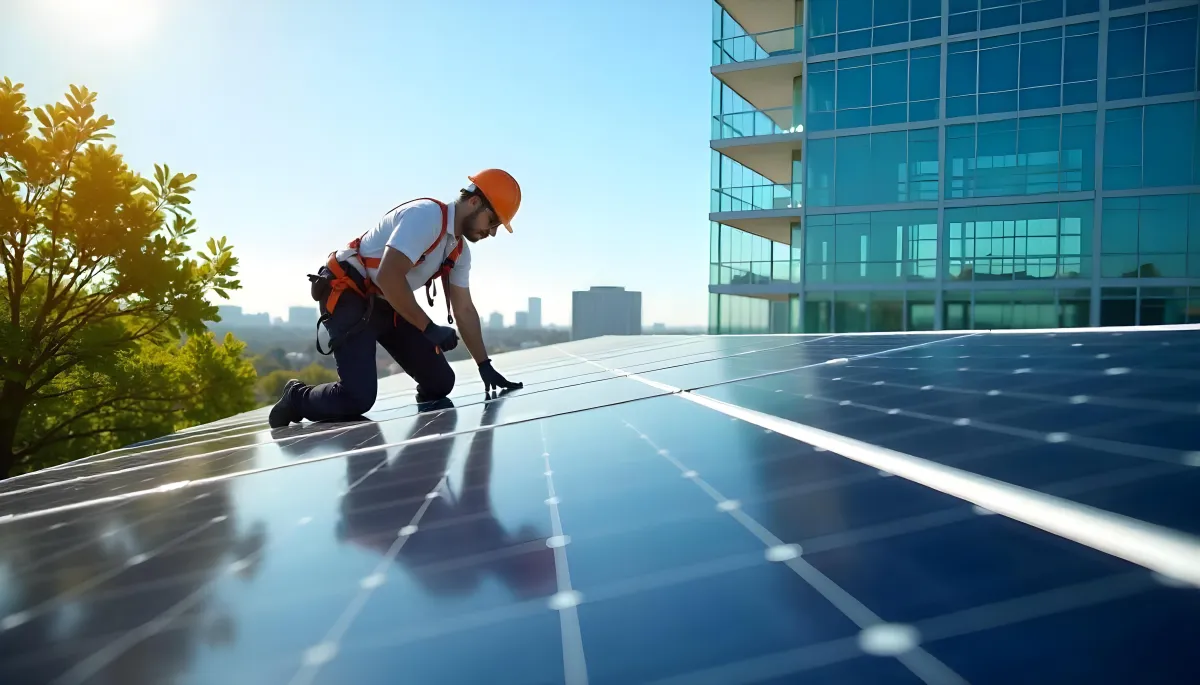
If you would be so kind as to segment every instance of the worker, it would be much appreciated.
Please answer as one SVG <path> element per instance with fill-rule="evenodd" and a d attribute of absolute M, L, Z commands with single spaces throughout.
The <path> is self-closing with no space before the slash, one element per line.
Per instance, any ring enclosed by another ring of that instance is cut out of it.
<path fill-rule="evenodd" d="M 495 236 L 500 224 L 511 234 L 511 222 L 521 203 L 521 190 L 514 177 L 501 169 L 487 169 L 468 177 L 470 184 L 449 204 L 426 197 L 401 204 L 384 215 L 377 226 L 332 254 L 316 275 L 310 275 L 312 297 L 320 304 L 320 325 L 328 330 L 330 352 L 316 346 L 321 354 L 334 354 L 339 381 L 310 387 L 296 379 L 288 382 L 268 418 L 273 429 L 302 421 L 338 421 L 360 416 L 370 410 L 377 396 L 376 344 L 380 344 L 416 383 L 418 405 L 446 398 L 454 387 L 455 375 L 444 354 L 456 348 L 459 335 L 478 367 L 485 391 L 520 389 L 524 384 L 509 381 L 494 368 L 484 346 L 480 321 L 468 287 L 472 253 L 467 245 Z M 439 278 L 447 301 L 447 322 L 459 328 L 436 324 L 419 305 L 412 293 L 424 285 L 431 306 Z"/>

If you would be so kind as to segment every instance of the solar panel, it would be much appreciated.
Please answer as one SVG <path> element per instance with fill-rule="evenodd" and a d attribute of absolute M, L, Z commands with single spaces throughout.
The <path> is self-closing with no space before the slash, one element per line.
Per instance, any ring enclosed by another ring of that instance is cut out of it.
<path fill-rule="evenodd" d="M 0 682 L 5 683 L 788 683 L 1193 682 L 1197 677 L 1190 631 L 1200 614 L 1200 326 L 1163 328 L 906 334 L 599 338 L 497 355 L 496 366 L 526 387 L 497 398 L 486 397 L 470 363 L 455 365 L 459 382 L 448 404 L 418 409 L 408 377 L 385 379 L 373 411 L 360 420 L 268 429 L 264 409 L 0 483 Z"/>

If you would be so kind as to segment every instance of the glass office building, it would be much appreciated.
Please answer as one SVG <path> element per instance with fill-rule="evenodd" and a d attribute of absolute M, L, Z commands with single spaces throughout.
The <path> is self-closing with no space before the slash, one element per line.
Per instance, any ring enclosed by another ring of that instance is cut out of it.
<path fill-rule="evenodd" d="M 1199 0 L 722 0 L 713 4 L 709 329 L 713 333 L 835 332 L 1144 325 L 1200 322 L 1200 86 L 1197 69 Z"/>

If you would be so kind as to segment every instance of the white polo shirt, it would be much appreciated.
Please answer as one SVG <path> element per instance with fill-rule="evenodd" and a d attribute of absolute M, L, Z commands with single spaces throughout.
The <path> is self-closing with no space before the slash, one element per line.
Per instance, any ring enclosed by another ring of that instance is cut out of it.
<path fill-rule="evenodd" d="M 389 246 L 402 252 L 415 264 L 438 237 L 442 223 L 441 209 L 435 202 L 428 200 L 416 200 L 402 205 L 385 214 L 377 225 L 363 236 L 358 251 L 365 258 L 382 258 L 385 248 Z M 454 236 L 455 207 L 451 201 L 447 207 L 447 230 L 435 249 L 426 256 L 425 261 L 411 269 L 407 275 L 408 284 L 413 291 L 420 290 L 455 248 L 460 240 Z M 471 262 L 469 245 L 465 244 L 449 276 L 450 283 L 460 287 L 468 287 Z M 365 272 L 373 282 L 377 276 L 378 268 L 366 270 L 350 248 L 344 247 L 337 252 L 337 259 L 350 263 L 361 273 Z"/>

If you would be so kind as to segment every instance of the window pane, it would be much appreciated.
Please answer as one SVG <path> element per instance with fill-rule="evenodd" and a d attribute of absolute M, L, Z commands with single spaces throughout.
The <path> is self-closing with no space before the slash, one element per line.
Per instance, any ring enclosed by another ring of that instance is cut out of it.
<path fill-rule="evenodd" d="M 1021 88 L 1031 88 L 1031 86 L 1057 84 L 1062 70 L 1062 40 L 1054 41 L 1040 41 L 1036 43 L 1027 43 L 1021 46 Z"/>
<path fill-rule="evenodd" d="M 1014 45 L 979 51 L 979 89 L 980 93 L 1004 91 L 1018 88 L 1018 70 L 1019 46 Z"/>
<path fill-rule="evenodd" d="M 1195 69 L 1152 74 L 1147 74 L 1145 78 L 1145 96 L 1150 97 L 1161 95 L 1186 92 L 1196 89 L 1195 82 Z"/>
<path fill-rule="evenodd" d="M 1097 85 L 1096 81 L 1087 81 L 1078 83 L 1064 84 L 1062 95 L 1062 105 L 1067 106 L 1078 104 L 1095 103 L 1097 98 Z"/>
<path fill-rule="evenodd" d="M 871 156 L 870 135 L 861 135 L 838 138 L 836 148 L 837 165 L 835 191 L 836 205 L 858 205 L 870 203 L 869 167 Z"/>
<path fill-rule="evenodd" d="M 916 101 L 935 99 L 939 97 L 940 63 L 940 57 L 912 59 L 910 67 L 909 100 Z"/>
<path fill-rule="evenodd" d="M 871 111 L 871 125 L 884 125 L 900 123 L 906 122 L 907 109 L 907 105 L 903 103 L 873 107 Z"/>
<path fill-rule="evenodd" d="M 1168 253 L 1186 253 L 1188 206 L 1188 195 L 1176 195 L 1174 196 L 1154 196 L 1141 198 L 1138 249 L 1141 254 Z"/>
<path fill-rule="evenodd" d="M 1138 212 L 1135 198 L 1133 208 L 1125 208 L 1121 207 L 1111 199 L 1104 200 L 1101 242 L 1101 249 L 1104 254 L 1136 254 L 1138 243 Z"/>
<path fill-rule="evenodd" d="M 978 107 L 978 113 L 981 115 L 1012 111 L 1018 110 L 1018 91 L 1010 91 L 1008 92 L 983 94 L 979 96 Z"/>
<path fill-rule="evenodd" d="M 807 0 L 809 16 L 809 36 L 816 36 L 834 34 L 836 25 L 837 0 Z"/>
<path fill-rule="evenodd" d="M 805 149 L 807 171 L 804 191 L 807 204 L 811 206 L 831 206 L 833 201 L 834 160 L 835 138 L 809 139 Z"/>
<path fill-rule="evenodd" d="M 905 201 L 907 149 L 907 132 L 900 131 L 891 133 L 876 134 L 871 137 L 871 156 L 870 163 L 872 180 L 871 203 L 887 203 Z"/>
<path fill-rule="evenodd" d="M 1021 23 L 1029 23 L 1059 18 L 1063 15 L 1063 5 L 1062 0 L 1035 0 L 1031 2 L 1027 1 L 1022 5 Z"/>
<path fill-rule="evenodd" d="M 910 39 L 915 41 L 923 39 L 936 37 L 940 35 L 941 29 L 940 19 L 936 18 L 910 22 Z"/>
<path fill-rule="evenodd" d="M 866 107 L 870 105 L 870 77 L 871 73 L 869 67 L 850 69 L 838 69 L 837 74 L 837 109 L 841 109 L 861 107 Z"/>
<path fill-rule="evenodd" d="M 947 68 L 947 96 L 975 94 L 976 90 L 977 51 L 954 53 L 948 55 Z"/>
<path fill-rule="evenodd" d="M 911 0 L 911 19 L 920 19 L 934 17 L 940 17 L 941 13 L 941 4 L 940 0 Z"/>
<path fill-rule="evenodd" d="M 1020 6 L 1015 4 L 1010 6 L 981 11 L 980 16 L 980 30 L 985 30 L 1020 24 Z"/>
<path fill-rule="evenodd" d="M 1131 108 L 1124 110 L 1111 110 L 1107 112 L 1104 147 L 1104 162 L 1105 170 L 1104 187 L 1109 190 L 1141 187 L 1142 129 L 1141 108 Z"/>
<path fill-rule="evenodd" d="M 807 94 L 808 106 L 807 126 L 810 131 L 828 130 L 833 128 L 833 120 L 835 76 L 835 72 L 825 72 L 823 73 L 811 73 L 808 77 L 808 90 Z"/>
<path fill-rule="evenodd" d="M 907 101 L 907 75 L 908 65 L 907 60 L 885 64 L 877 64 L 873 67 L 872 82 L 872 105 L 899 103 Z"/>
<path fill-rule="evenodd" d="M 837 3 L 838 33 L 856 29 L 867 28 L 872 25 L 872 0 L 841 0 Z"/>
<path fill-rule="evenodd" d="M 946 117 L 952 117 L 968 116 L 976 114 L 976 99 L 974 95 L 954 98 L 947 98 L 946 107 Z"/>
<path fill-rule="evenodd" d="M 1098 57 L 1098 33 L 1084 36 L 1071 37 L 1066 39 L 1063 72 L 1063 79 L 1064 83 L 1097 79 Z"/>
<path fill-rule="evenodd" d="M 936 99 L 920 102 L 914 102 L 909 104 L 909 121 L 916 122 L 933 120 L 938 117 L 938 101 Z"/>
<path fill-rule="evenodd" d="M 862 49 L 867 48 L 871 46 L 871 37 L 872 33 L 870 29 L 866 29 L 847 33 L 839 33 L 837 38 L 838 44 L 838 50 L 843 51 Z"/>
<path fill-rule="evenodd" d="M 1108 78 L 1107 89 L 1107 99 L 1114 100 L 1137 98 L 1142 96 L 1142 86 L 1143 80 L 1142 76 L 1133 76 L 1129 77 L 1116 79 Z"/>
<path fill-rule="evenodd" d="M 909 4 L 908 0 L 886 0 L 886 1 L 874 3 L 874 25 L 879 26 L 901 22 L 906 22 L 909 18 Z"/>
<path fill-rule="evenodd" d="M 1109 78 L 1124 77 L 1143 73 L 1144 29 L 1139 27 L 1134 29 L 1116 30 L 1110 30 L 1109 37 L 1107 74 Z"/>
<path fill-rule="evenodd" d="M 971 32 L 977 30 L 978 12 L 965 13 L 967 14 L 952 15 L 949 17 L 948 32 L 952 35 Z"/>
<path fill-rule="evenodd" d="M 1194 68 L 1196 57 L 1196 19 L 1162 24 L 1147 26 L 1146 43 L 1147 47 L 1145 68 L 1147 73 Z"/>
<path fill-rule="evenodd" d="M 1099 0 L 1066 0 L 1066 15 L 1071 16 L 1080 14 L 1091 13 L 1099 11 Z"/>
<path fill-rule="evenodd" d="M 905 42 L 909 39 L 909 27 L 907 23 L 901 23 L 874 29 L 873 34 L 873 46 L 880 46 L 890 45 Z"/>
<path fill-rule="evenodd" d="M 1145 137 L 1143 173 L 1143 185 L 1148 187 L 1159 186 L 1186 185 L 1191 183 L 1194 119 L 1194 102 L 1149 106 L 1145 108 L 1144 133 Z"/>

